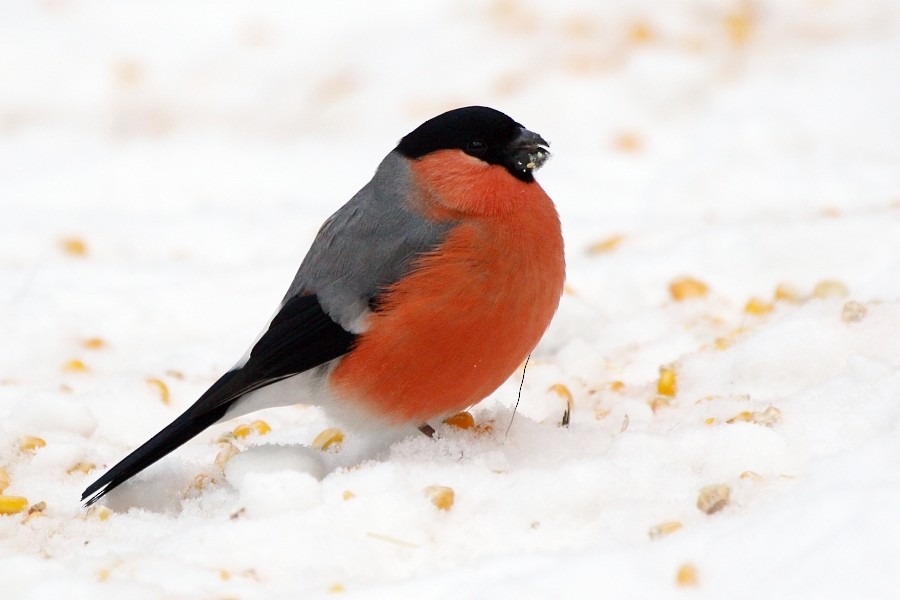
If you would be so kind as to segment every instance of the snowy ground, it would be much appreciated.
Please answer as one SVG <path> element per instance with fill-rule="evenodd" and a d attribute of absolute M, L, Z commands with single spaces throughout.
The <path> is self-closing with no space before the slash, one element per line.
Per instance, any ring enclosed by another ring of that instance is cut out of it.
<path fill-rule="evenodd" d="M 0 462 L 10 479 L 5 495 L 25 497 L 35 512 L 0 517 L 0 586 L 3 598 L 840 598 L 897 598 L 900 581 L 900 81 L 900 8 L 894 0 L 682 0 L 675 2 L 307 2 L 91 2 L 79 0 L 7 1 L 0 27 Z M 218 469 L 219 437 L 250 418 L 211 429 L 109 498 L 109 509 L 86 513 L 77 499 L 87 483 L 182 411 L 243 353 L 278 302 L 321 221 L 361 186 L 400 136 L 442 109 L 477 103 L 495 106 L 551 140 L 555 157 L 537 176 L 559 206 L 568 248 L 568 290 L 554 324 L 530 364 L 519 410 L 507 434 L 519 381 L 514 379 L 472 411 L 482 431 L 442 428 L 439 441 L 410 437 L 375 459 L 313 479 L 297 461 L 352 462 L 353 438 L 339 455 L 304 448 L 332 423 L 315 407 L 260 412 L 273 431 L 234 441 L 242 453 Z M 728 504 L 710 515 L 696 508 L 706 486 L 728 486 Z M 669 285 L 684 276 L 706 284 L 706 295 L 676 302 Z M 423 490 L 434 484 L 454 489 L 454 504 L 440 511 Z M 671 365 L 678 385 L 674 396 L 658 395 L 662 365 Z M 560 427 L 567 389 L 574 398 L 570 427 Z M 46 445 L 23 450 L 29 435 Z"/>

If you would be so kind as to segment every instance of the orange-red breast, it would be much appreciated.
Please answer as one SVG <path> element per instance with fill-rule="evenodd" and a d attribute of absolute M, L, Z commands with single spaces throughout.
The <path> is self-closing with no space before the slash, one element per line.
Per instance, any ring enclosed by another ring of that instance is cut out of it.
<path fill-rule="evenodd" d="M 503 383 L 538 343 L 557 308 L 562 291 L 565 267 L 560 223 L 553 203 L 532 176 L 549 155 L 546 141 L 497 110 L 478 106 L 456 109 L 430 119 L 408 134 L 382 161 L 371 181 L 323 224 L 276 313 L 247 354 L 173 422 L 86 488 L 82 498 L 89 504 L 218 421 L 263 408 L 302 402 L 316 404 L 386 426 L 422 426 L 477 403 Z"/>

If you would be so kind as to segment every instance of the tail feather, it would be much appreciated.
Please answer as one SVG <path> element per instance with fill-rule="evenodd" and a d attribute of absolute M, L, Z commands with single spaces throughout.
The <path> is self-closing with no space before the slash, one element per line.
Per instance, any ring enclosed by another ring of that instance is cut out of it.
<path fill-rule="evenodd" d="M 180 416 L 141 446 L 135 450 L 87 488 L 81 496 L 86 506 L 90 506 L 106 494 L 139 472 L 143 470 L 179 447 L 219 420 L 228 408 L 224 405 L 220 411 L 209 412 L 193 417 L 186 413 Z"/>

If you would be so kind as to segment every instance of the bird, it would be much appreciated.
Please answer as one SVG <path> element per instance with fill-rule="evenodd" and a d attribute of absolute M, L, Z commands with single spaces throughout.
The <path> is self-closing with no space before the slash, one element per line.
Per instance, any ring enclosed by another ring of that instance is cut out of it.
<path fill-rule="evenodd" d="M 468 106 L 440 113 L 406 134 L 379 164 L 371 180 L 322 224 L 276 312 L 247 352 L 182 414 L 87 487 L 80 499 L 89 505 L 216 423 L 269 407 L 306 403 L 384 427 L 411 426 L 432 434 L 432 424 L 484 400 L 515 372 L 540 341 L 558 308 L 565 280 L 564 244 L 557 207 L 533 176 L 549 157 L 548 142 L 502 112 L 485 106 Z"/>

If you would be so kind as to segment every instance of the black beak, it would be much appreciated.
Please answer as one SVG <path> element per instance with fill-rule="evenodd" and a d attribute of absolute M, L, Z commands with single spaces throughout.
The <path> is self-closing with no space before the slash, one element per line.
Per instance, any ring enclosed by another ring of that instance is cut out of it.
<path fill-rule="evenodd" d="M 507 154 L 506 168 L 516 177 L 527 182 L 533 181 L 532 172 L 542 166 L 550 156 L 550 152 L 545 148 L 550 145 L 543 137 L 536 133 L 521 127 L 519 134 L 509 143 Z"/>

